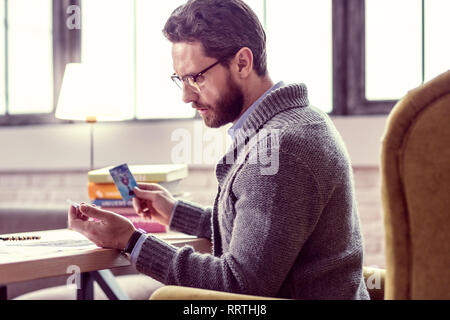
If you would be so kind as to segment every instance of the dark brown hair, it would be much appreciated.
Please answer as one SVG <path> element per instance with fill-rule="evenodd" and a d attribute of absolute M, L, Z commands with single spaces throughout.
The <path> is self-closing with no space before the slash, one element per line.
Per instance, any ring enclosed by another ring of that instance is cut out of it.
<path fill-rule="evenodd" d="M 175 9 L 167 21 L 164 27 L 163 32 L 166 38 L 173 43 L 182 42 L 190 42 L 199 41 L 203 46 L 206 56 L 213 57 L 219 59 L 232 56 L 236 53 L 243 47 L 247 47 L 253 52 L 253 65 L 256 72 L 259 76 L 265 76 L 267 72 L 266 43 L 266 34 L 261 24 L 253 10 L 245 3 L 241 0 L 189 0 L 187 3 Z M 230 61 L 225 59 L 223 63 L 226 67 Z"/>

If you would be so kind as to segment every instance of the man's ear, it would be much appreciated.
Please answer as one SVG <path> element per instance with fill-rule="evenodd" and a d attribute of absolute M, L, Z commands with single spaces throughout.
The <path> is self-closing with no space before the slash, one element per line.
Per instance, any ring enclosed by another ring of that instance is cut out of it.
<path fill-rule="evenodd" d="M 251 50 L 247 47 L 242 47 L 236 54 L 233 63 L 234 64 L 233 68 L 235 69 L 236 74 L 239 78 L 244 79 L 248 77 L 253 69 L 253 54 Z"/>

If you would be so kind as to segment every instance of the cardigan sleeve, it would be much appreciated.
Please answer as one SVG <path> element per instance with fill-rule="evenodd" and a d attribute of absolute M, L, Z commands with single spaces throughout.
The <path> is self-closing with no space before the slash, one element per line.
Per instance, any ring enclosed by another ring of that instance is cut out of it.
<path fill-rule="evenodd" d="M 189 202 L 185 201 L 179 200 L 176 204 L 169 226 L 170 229 L 192 235 L 195 235 L 199 237 L 211 239 L 211 216 L 212 208 L 210 207 L 204 208 Z"/>

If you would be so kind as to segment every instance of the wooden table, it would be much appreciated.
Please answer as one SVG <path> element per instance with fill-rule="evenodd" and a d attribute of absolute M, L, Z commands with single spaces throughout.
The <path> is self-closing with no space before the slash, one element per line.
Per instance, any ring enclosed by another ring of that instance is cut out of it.
<path fill-rule="evenodd" d="M 110 299 L 127 299 L 126 295 L 122 292 L 115 282 L 112 274 L 108 269 L 130 266 L 130 261 L 126 255 L 115 249 L 99 248 L 77 232 L 67 229 L 60 230 L 55 230 L 10 234 L 14 236 L 29 235 L 41 236 L 40 240 L 21 241 L 13 243 L 9 241 L 0 241 L 0 299 L 6 299 L 6 285 L 17 282 L 64 275 L 69 277 L 79 273 L 81 287 L 77 292 L 78 299 L 93 299 L 93 281 L 97 281 Z M 199 252 L 209 252 L 211 247 L 209 240 L 174 232 L 152 234 L 177 247 L 189 245 Z M 55 247 L 54 242 L 64 239 L 64 244 L 72 243 L 77 247 Z M 1 235 L 5 237 L 10 235 Z"/>

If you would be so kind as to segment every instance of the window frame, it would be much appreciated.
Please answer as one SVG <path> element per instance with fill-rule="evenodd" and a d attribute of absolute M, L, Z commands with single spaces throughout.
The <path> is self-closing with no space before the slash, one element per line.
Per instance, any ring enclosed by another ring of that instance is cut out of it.
<path fill-rule="evenodd" d="M 370 115 L 387 115 L 399 99 L 391 100 L 368 100 L 366 97 L 366 47 L 365 8 L 366 0 L 333 0 L 333 110 L 330 115 L 343 115 L 347 116 Z M 422 35 L 421 39 L 422 45 L 422 59 L 421 63 L 422 73 L 422 84 L 425 80 L 425 0 L 421 0 L 422 10 L 422 17 L 421 21 Z"/>
<path fill-rule="evenodd" d="M 333 107 L 332 115 L 343 115 L 347 116 L 368 115 L 385 115 L 389 113 L 398 100 L 368 100 L 365 95 L 366 88 L 365 79 L 366 75 L 365 64 L 366 64 L 365 57 L 366 50 L 365 45 L 365 0 L 333 0 Z"/>
<path fill-rule="evenodd" d="M 398 100 L 367 100 L 365 94 L 365 0 L 332 0 L 332 79 L 333 109 L 329 114 L 333 116 L 387 115 Z M 81 62 L 81 29 L 69 30 L 65 25 L 67 17 L 66 8 L 71 5 L 81 6 L 81 0 L 52 0 L 53 26 L 54 100 L 53 113 L 37 114 L 6 115 L 0 116 L 0 126 L 73 123 L 75 121 L 55 119 L 54 115 L 62 81 L 65 65 L 71 62 Z M 171 121 L 186 120 L 187 118 L 180 119 L 176 118 L 162 119 L 139 119 L 135 118 L 127 122 Z M 266 0 L 262 0 L 264 4 L 264 18 L 266 15 Z M 192 119 L 200 118 L 197 113 Z M 8 0 L 4 0 L 6 4 Z"/>
<path fill-rule="evenodd" d="M 53 46 L 52 50 L 53 58 L 53 105 L 52 112 L 48 113 L 33 113 L 13 115 L 8 113 L 8 92 L 6 92 L 6 114 L 0 116 L 0 126 L 17 126 L 28 125 L 51 124 L 71 123 L 72 121 L 61 120 L 54 117 L 55 112 L 66 64 L 72 62 L 81 62 L 81 30 L 74 29 L 70 31 L 66 26 L 67 15 L 66 10 L 69 5 L 80 5 L 80 0 L 52 0 L 52 42 Z M 6 54 L 5 61 L 0 62 L 7 64 L 7 47 L 8 43 L 7 20 L 7 12 L 8 0 L 4 0 L 5 10 L 5 35 L 6 47 L 5 45 Z M 6 89 L 8 85 L 6 78 Z"/>

